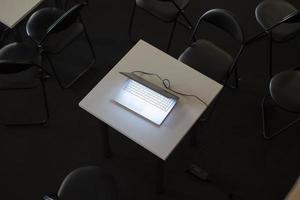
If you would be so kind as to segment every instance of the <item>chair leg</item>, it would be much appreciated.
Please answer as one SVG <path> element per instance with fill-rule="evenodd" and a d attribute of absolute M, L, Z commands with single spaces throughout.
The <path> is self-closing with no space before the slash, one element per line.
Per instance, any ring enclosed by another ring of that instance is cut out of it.
<path fill-rule="evenodd" d="M 53 62 L 50 57 L 46 52 L 44 52 L 42 53 L 46 56 L 45 57 L 47 60 L 52 70 L 57 81 L 60 86 L 60 87 L 65 89 L 66 88 L 62 83 L 60 79 L 57 74 L 57 72 L 54 66 Z"/>
<path fill-rule="evenodd" d="M 300 122 L 300 118 L 298 118 L 290 123 L 284 127 L 273 133 L 268 133 L 266 129 L 267 129 L 267 123 L 266 125 L 267 120 L 266 115 L 266 111 L 265 106 L 267 98 L 271 96 L 268 94 L 264 96 L 261 104 L 262 108 L 262 125 L 263 131 L 262 129 L 262 134 L 264 138 L 264 139 L 269 140 L 279 135 L 287 130 L 293 126 Z"/>
<path fill-rule="evenodd" d="M 46 113 L 46 117 L 44 121 L 45 124 L 48 120 L 50 116 L 49 115 L 49 109 L 47 95 L 45 85 L 43 78 L 40 79 L 40 80 L 42 87 L 42 91 L 43 95 L 44 105 Z"/>
<path fill-rule="evenodd" d="M 185 14 L 184 14 L 183 10 L 181 14 L 185 20 L 189 25 L 188 29 L 191 30 L 193 29 L 193 25 L 192 24 Z"/>
<path fill-rule="evenodd" d="M 268 33 L 264 31 L 252 37 L 245 41 L 245 45 L 248 45 L 254 42 L 263 38 L 268 35 Z"/>
<path fill-rule="evenodd" d="M 234 72 L 235 80 L 235 88 L 239 88 L 239 81 L 238 68 L 236 68 Z"/>
<path fill-rule="evenodd" d="M 169 39 L 167 50 L 167 54 L 170 50 L 171 44 L 173 39 L 175 30 L 177 25 L 177 18 L 176 18 L 173 24 Z"/>
<path fill-rule="evenodd" d="M 82 22 L 81 22 L 84 27 L 84 34 L 90 48 L 93 58 L 94 62 L 93 60 L 94 63 L 96 59 L 96 55 L 95 50 L 90 39 L 88 32 L 87 32 L 85 24 Z"/>
<path fill-rule="evenodd" d="M 206 110 L 204 114 L 200 117 L 199 122 L 202 123 L 200 126 L 202 128 L 204 127 L 205 123 L 207 123 L 211 117 L 217 105 L 222 94 L 223 90 L 215 97 L 215 99 L 213 101 Z M 202 131 L 198 131 L 199 126 L 196 121 L 196 124 L 192 127 L 191 134 L 191 140 L 190 142 L 191 146 L 197 146 L 197 143 L 198 137 L 197 137 L 199 132 L 201 132 Z"/>
<path fill-rule="evenodd" d="M 84 35 L 87 41 L 93 57 L 91 61 L 86 67 L 86 68 L 77 75 L 72 81 L 65 85 L 63 84 L 58 76 L 57 72 L 53 64 L 53 62 L 47 52 L 43 51 L 44 54 L 49 63 L 52 70 L 53 71 L 56 78 L 61 88 L 65 89 L 68 88 L 78 80 L 82 75 L 88 71 L 95 62 L 96 60 L 96 54 L 94 48 L 92 44 L 89 36 L 86 30 L 85 24 L 83 23 L 81 19 L 80 20 L 84 28 Z"/>
<path fill-rule="evenodd" d="M 134 3 L 134 4 L 131 15 L 130 20 L 128 31 L 128 34 L 130 41 L 134 41 L 132 39 L 132 28 L 134 20 L 136 9 L 136 3 Z"/>
<path fill-rule="evenodd" d="M 272 34 L 270 31 L 269 42 L 269 75 L 270 81 L 273 76 L 273 71 L 272 67 L 273 61 L 273 43 L 272 38 Z"/>

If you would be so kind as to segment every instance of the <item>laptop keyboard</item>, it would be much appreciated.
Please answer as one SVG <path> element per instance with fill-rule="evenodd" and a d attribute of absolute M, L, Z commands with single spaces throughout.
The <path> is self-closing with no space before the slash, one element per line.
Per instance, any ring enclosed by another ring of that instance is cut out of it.
<path fill-rule="evenodd" d="M 174 101 L 173 99 L 169 98 L 166 97 L 141 84 L 135 81 L 132 81 L 132 80 L 125 86 L 124 90 L 130 93 L 147 102 L 151 104 L 164 111 L 168 111 L 169 107 L 173 105 Z"/>

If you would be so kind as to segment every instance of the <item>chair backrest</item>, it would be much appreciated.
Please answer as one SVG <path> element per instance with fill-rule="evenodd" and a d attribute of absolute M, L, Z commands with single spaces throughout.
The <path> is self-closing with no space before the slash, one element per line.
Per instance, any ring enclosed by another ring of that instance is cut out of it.
<path fill-rule="evenodd" d="M 80 200 L 87 199 L 94 200 L 100 200 L 104 199 L 111 200 L 117 200 L 117 191 L 116 184 L 115 180 L 113 176 L 103 171 L 98 167 L 90 166 L 86 167 L 82 167 L 73 171 L 65 178 L 60 187 L 57 195 L 59 199 L 65 199 Z"/>
<path fill-rule="evenodd" d="M 243 44 L 244 42 L 244 34 L 241 26 L 237 18 L 230 12 L 226 10 L 222 9 L 213 9 L 208 11 L 200 17 L 196 26 L 194 30 L 193 36 L 196 34 L 198 27 L 202 21 L 204 21 L 217 27 L 221 29 L 227 33 L 233 38 L 239 42 Z"/>
<path fill-rule="evenodd" d="M 64 30 L 70 26 L 75 23 L 80 16 L 80 12 L 82 8 L 87 4 L 85 3 L 78 3 L 72 7 L 67 11 L 50 26 L 47 31 L 47 35 L 49 34 L 58 32 Z"/>
<path fill-rule="evenodd" d="M 0 74 L 12 74 L 20 72 L 28 69 L 34 65 L 31 64 L 21 63 L 10 61 L 8 61 L 0 60 Z"/>

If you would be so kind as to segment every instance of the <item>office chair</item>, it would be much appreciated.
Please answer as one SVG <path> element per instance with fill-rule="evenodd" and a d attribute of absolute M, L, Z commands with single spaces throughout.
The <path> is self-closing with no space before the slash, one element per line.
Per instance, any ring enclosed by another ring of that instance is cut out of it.
<path fill-rule="evenodd" d="M 195 27 L 191 38 L 189 47 L 179 56 L 179 60 L 184 63 L 194 68 L 209 77 L 220 83 L 224 83 L 226 85 L 231 75 L 234 73 L 235 77 L 235 87 L 238 87 L 238 73 L 237 62 L 244 49 L 244 36 L 243 31 L 238 21 L 233 14 L 226 10 L 220 9 L 213 9 L 208 11 L 200 17 Z M 214 26 L 224 31 L 230 36 L 238 43 L 240 47 L 234 58 L 226 51 L 221 48 L 211 41 L 210 40 L 202 39 L 196 40 L 196 34 L 203 21 Z"/>
<path fill-rule="evenodd" d="M 300 35 L 300 12 L 293 5 L 286 1 L 280 0 L 271 1 L 269 0 L 265 0 L 259 4 L 256 8 L 255 13 L 257 22 L 259 23 L 264 30 L 263 32 L 259 34 L 247 41 L 247 44 L 251 43 L 264 36 L 269 36 L 269 75 L 271 79 L 273 75 L 273 42 L 281 43 L 286 42 Z"/>
<path fill-rule="evenodd" d="M 191 38 L 189 47 L 178 57 L 180 61 L 199 71 L 205 75 L 220 83 L 222 83 L 226 86 L 233 72 L 235 76 L 235 87 L 238 88 L 239 84 L 237 62 L 244 49 L 244 36 L 243 31 L 237 19 L 229 11 L 221 9 L 213 9 L 208 11 L 200 17 L 195 27 Z M 219 29 L 224 31 L 236 41 L 240 45 L 239 49 L 234 58 L 226 51 L 209 40 L 203 39 L 196 40 L 196 34 L 200 26 L 204 22 L 210 24 Z M 218 95 L 202 117 L 201 117 L 200 121 L 204 122 L 208 120 L 213 112 L 218 101 L 220 95 Z M 195 146 L 197 139 L 197 131 L 198 125 L 196 124 L 192 129 L 191 144 Z"/>
<path fill-rule="evenodd" d="M 43 8 L 39 10 L 32 14 L 28 21 L 26 25 L 26 30 L 27 34 L 37 45 L 40 49 L 41 52 L 49 62 L 59 84 L 63 88 L 68 88 L 86 72 L 87 72 L 94 63 L 96 59 L 96 55 L 89 36 L 87 32 L 86 27 L 80 15 L 80 10 L 87 4 L 81 3 L 73 6 L 67 12 L 61 9 L 55 8 Z M 57 67 L 54 66 L 50 55 L 55 55 L 61 53 L 65 48 L 69 46 L 82 34 L 84 35 L 89 47 L 92 54 L 92 59 L 90 63 L 80 72 L 73 77 L 71 81 L 64 81 L 68 83 L 63 83 L 57 72 Z"/>
<path fill-rule="evenodd" d="M 267 99 L 270 98 L 275 102 L 278 107 L 285 111 L 289 113 L 293 113 L 300 114 L 300 71 L 294 70 L 287 71 L 281 72 L 275 75 L 271 80 L 269 86 L 269 93 L 264 96 L 262 102 L 262 118 L 263 130 L 262 134 L 265 139 L 271 139 L 276 136 L 282 133 L 293 126 L 300 122 L 300 118 L 293 121 L 286 126 L 277 131 L 270 133 L 267 131 L 266 120 L 266 111 L 265 107 Z"/>
<path fill-rule="evenodd" d="M 16 92 L 20 90 L 28 90 L 36 88 L 41 87 L 45 112 L 46 113 L 44 118 L 38 121 L 24 122 L 1 122 L 1 124 L 6 125 L 32 125 L 45 124 L 49 117 L 47 98 L 43 77 L 45 73 L 41 67 L 41 57 L 34 47 L 33 48 L 27 44 L 23 43 L 12 43 L 3 47 L 0 51 L 0 91 L 9 90 L 15 90 Z M 17 114 L 22 115 L 22 112 Z M 25 115 L 24 118 L 28 116 Z"/>
<path fill-rule="evenodd" d="M 190 29 L 193 27 L 191 23 L 184 13 L 185 8 L 189 5 L 189 0 L 135 0 L 135 1 L 132 12 L 129 25 L 129 38 L 131 38 L 132 33 L 132 29 L 136 8 L 137 6 L 151 15 L 166 23 L 173 23 L 173 24 L 169 38 L 167 49 L 167 52 L 169 52 L 177 24 L 178 23 L 184 26 L 185 28 Z M 188 24 L 188 26 L 183 23 L 181 23 L 178 19 L 181 15 Z"/>
<path fill-rule="evenodd" d="M 91 166 L 86 167 L 82 167 L 72 171 L 63 181 L 58 191 L 57 195 L 48 196 L 44 196 L 44 200 L 118 200 L 118 193 L 115 180 L 111 175 L 107 173 L 102 171 L 99 167 Z"/>

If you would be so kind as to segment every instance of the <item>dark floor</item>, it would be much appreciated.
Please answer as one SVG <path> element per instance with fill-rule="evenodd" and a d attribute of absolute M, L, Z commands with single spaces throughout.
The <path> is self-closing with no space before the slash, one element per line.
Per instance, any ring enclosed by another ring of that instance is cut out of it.
<path fill-rule="evenodd" d="M 90 71 L 69 89 L 64 90 L 60 88 L 55 80 L 48 80 L 46 84 L 50 108 L 50 119 L 46 126 L 14 128 L 0 127 L 0 199 L 41 199 L 42 195 L 56 192 L 62 180 L 72 169 L 87 165 L 99 165 L 114 175 L 117 180 L 121 200 L 174 199 L 201 199 L 212 200 L 227 199 L 228 192 L 234 192 L 236 199 L 253 200 L 282 200 L 300 173 L 300 125 L 296 126 L 272 141 L 263 140 L 261 134 L 260 100 L 267 90 L 268 83 L 267 68 L 267 41 L 263 39 L 248 47 L 239 62 L 241 79 L 239 90 L 225 89 L 209 123 L 199 129 L 198 147 L 190 147 L 188 134 L 179 145 L 166 162 L 166 194 L 157 196 L 154 191 L 154 178 L 155 160 L 153 155 L 120 134 L 111 130 L 111 143 L 114 156 L 110 159 L 104 158 L 101 146 L 101 122 L 78 107 L 78 103 L 92 88 L 118 61 L 133 45 L 128 39 L 127 28 L 133 0 L 114 0 L 108 1 L 90 0 L 90 5 L 84 12 L 84 17 L 97 53 L 97 62 Z M 186 12 L 194 24 L 199 16 L 209 9 L 218 7 L 231 10 L 238 16 L 244 28 L 247 38 L 261 31 L 255 20 L 254 11 L 259 0 L 244 1 L 232 0 L 192 0 Z M 168 34 L 171 27 L 139 11 L 136 17 L 134 28 L 135 39 L 141 38 L 161 49 L 166 48 Z M 9 98 L 0 95 L 1 114 L 5 113 L 13 116 L 9 109 L 20 108 L 16 116 L 28 119 L 40 110 L 39 102 L 30 103 L 31 98 L 22 93 L 11 94 Z M 275 45 L 274 64 L 277 71 L 299 63 L 300 37 L 288 43 Z M 178 27 L 170 54 L 176 58 L 186 46 L 190 33 L 181 27 Z M 184 172 L 191 163 L 197 163 L 210 173 L 210 182 L 202 182 Z M 88 51 L 83 50 L 83 40 L 78 43 L 79 47 L 71 49 L 71 53 L 62 58 L 57 58 L 57 63 L 67 63 L 61 67 L 72 67 L 69 61 Z M 285 113 L 279 112 L 272 115 L 273 124 L 280 125 L 276 119 L 276 115 L 286 120 Z M 229 42 L 220 40 L 223 45 L 231 47 Z M 291 1 L 300 8 L 300 3 L 296 0 Z M 32 96 L 39 98 L 37 90 Z M 212 32 L 211 37 L 217 36 Z"/>

